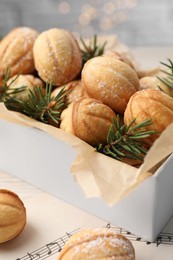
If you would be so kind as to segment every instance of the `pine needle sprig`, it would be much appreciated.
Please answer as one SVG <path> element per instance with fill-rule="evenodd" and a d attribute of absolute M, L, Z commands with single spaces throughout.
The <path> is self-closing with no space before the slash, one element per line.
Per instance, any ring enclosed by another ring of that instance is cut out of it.
<path fill-rule="evenodd" d="M 143 140 L 153 134 L 157 133 L 153 130 L 147 131 L 143 128 L 152 124 L 152 120 L 151 119 L 145 120 L 137 125 L 133 126 L 136 119 L 132 120 L 129 125 L 121 124 L 120 121 L 119 115 L 117 115 L 117 120 L 113 119 L 113 124 L 110 126 L 109 131 L 107 137 L 107 143 L 106 145 L 100 144 L 97 148 L 96 146 L 97 151 L 116 159 L 122 161 L 126 158 L 143 161 L 144 158 L 148 150 L 145 141 Z"/>
<path fill-rule="evenodd" d="M 89 44 L 87 45 L 81 36 L 80 40 L 83 48 L 81 49 L 82 55 L 82 64 L 84 65 L 89 59 L 99 56 L 103 55 L 104 51 L 105 51 L 105 47 L 107 43 L 106 40 L 102 45 L 98 45 L 97 39 L 97 35 L 94 35 Z"/>
<path fill-rule="evenodd" d="M 22 112 L 27 115 L 37 120 L 48 124 L 52 121 L 54 125 L 55 125 L 59 126 L 61 113 L 67 106 L 68 105 L 66 97 L 69 91 L 67 91 L 64 86 L 58 94 L 54 97 L 51 96 L 53 84 L 53 82 L 48 83 L 46 85 L 45 93 L 43 92 L 42 87 L 38 86 L 35 87 L 33 91 L 29 90 L 27 101 L 22 103 Z"/>
<path fill-rule="evenodd" d="M 12 84 L 17 80 L 17 78 L 21 75 L 19 74 L 13 78 L 10 82 L 9 84 L 8 82 L 10 78 L 10 70 L 11 69 L 7 68 L 5 73 L 4 78 L 0 87 L 0 102 L 3 102 L 14 103 L 19 101 L 15 98 L 15 94 L 17 94 L 25 90 L 27 86 L 22 86 L 18 88 L 12 88 Z"/>
<path fill-rule="evenodd" d="M 161 64 L 169 69 L 169 71 L 168 71 L 161 69 L 160 71 L 164 73 L 165 75 L 165 77 L 162 77 L 158 76 L 157 78 L 168 87 L 172 89 L 173 89 L 173 61 L 172 63 L 171 59 L 168 59 L 169 64 L 168 62 L 168 64 L 163 62 L 160 62 Z"/>

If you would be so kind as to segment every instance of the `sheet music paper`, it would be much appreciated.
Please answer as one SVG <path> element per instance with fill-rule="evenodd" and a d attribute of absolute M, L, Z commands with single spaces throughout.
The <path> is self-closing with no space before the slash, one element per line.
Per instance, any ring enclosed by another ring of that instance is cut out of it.
<path fill-rule="evenodd" d="M 42 260 L 46 259 L 51 260 L 57 259 L 59 253 L 70 236 L 77 232 L 80 229 L 86 227 L 104 227 L 113 229 L 118 233 L 125 235 L 133 243 L 136 253 L 136 259 L 139 260 L 164 260 L 169 260 L 173 259 L 173 219 L 171 221 L 159 236 L 154 243 L 150 243 L 118 227 L 116 227 L 105 221 L 85 212 L 54 197 L 46 193 L 41 193 L 33 197 L 25 200 L 24 202 L 27 212 L 27 223 L 23 232 L 15 239 L 0 245 L 0 260 Z"/>
<path fill-rule="evenodd" d="M 22 200 L 28 198 L 32 197 L 44 191 L 42 191 L 42 190 L 37 187 L 35 187 L 32 185 L 22 180 L 20 180 L 14 176 L 10 174 L 5 172 L 0 169 L 0 188 L 12 190 L 14 192 L 19 195 Z"/>

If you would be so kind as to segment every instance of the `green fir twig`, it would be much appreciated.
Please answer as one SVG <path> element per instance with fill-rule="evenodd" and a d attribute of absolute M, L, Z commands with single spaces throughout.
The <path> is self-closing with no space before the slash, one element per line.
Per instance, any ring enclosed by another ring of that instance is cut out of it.
<path fill-rule="evenodd" d="M 97 148 L 96 146 L 97 151 L 116 159 L 122 161 L 126 158 L 143 161 L 144 158 L 148 150 L 145 142 L 145 138 L 147 138 L 151 135 L 157 133 L 153 130 L 147 131 L 146 132 L 145 127 L 151 125 L 153 120 L 149 119 L 144 121 L 138 124 L 134 125 L 136 119 L 133 119 L 129 125 L 121 124 L 120 121 L 119 115 L 117 115 L 117 120 L 113 119 L 113 123 L 110 127 L 107 137 L 107 144 L 104 144 L 106 145 L 100 144 Z"/>
<path fill-rule="evenodd" d="M 163 70 L 164 69 L 160 70 L 160 71 L 164 73 L 165 77 L 163 77 L 157 76 L 158 79 L 168 87 L 173 90 L 173 63 L 170 58 L 169 60 L 168 58 L 168 62 L 170 63 L 167 63 L 161 62 L 162 65 L 169 69 L 169 71 Z"/>
<path fill-rule="evenodd" d="M 66 97 L 69 91 L 67 91 L 64 86 L 60 91 L 55 97 L 51 95 L 52 91 L 53 83 L 52 81 L 48 84 L 47 82 L 46 86 L 45 93 L 43 92 L 42 87 L 38 86 L 35 87 L 33 91 L 29 90 L 27 101 L 22 103 L 22 112 L 27 115 L 35 119 L 44 123 L 51 124 L 51 120 L 55 125 L 59 126 L 61 113 L 67 106 L 68 105 Z"/>
<path fill-rule="evenodd" d="M 97 39 L 97 35 L 94 35 L 89 44 L 87 45 L 81 36 L 80 40 L 82 44 L 81 53 L 82 51 L 82 64 L 84 65 L 89 59 L 99 56 L 103 55 L 104 51 L 105 51 L 105 47 L 107 43 L 106 40 L 102 45 L 98 45 Z"/>
<path fill-rule="evenodd" d="M 25 90 L 27 86 L 22 86 L 18 88 L 13 88 L 12 85 L 18 78 L 21 75 L 19 74 L 13 78 L 14 79 L 9 82 L 11 83 L 8 83 L 10 78 L 10 69 L 8 68 L 7 67 L 4 78 L 0 87 L 0 102 L 9 102 L 7 103 L 14 102 L 12 103 L 17 102 L 17 98 L 16 100 L 15 95 Z"/>

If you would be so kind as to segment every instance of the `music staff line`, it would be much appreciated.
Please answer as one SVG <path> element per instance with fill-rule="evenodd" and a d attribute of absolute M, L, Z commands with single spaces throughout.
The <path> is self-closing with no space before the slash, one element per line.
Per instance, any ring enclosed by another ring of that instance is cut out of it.
<path fill-rule="evenodd" d="M 16 260 L 42 260 L 46 259 L 51 256 L 55 254 L 56 253 L 60 252 L 65 244 L 69 238 L 79 230 L 79 228 L 76 229 L 69 233 L 67 231 L 65 235 L 49 243 L 44 246 L 29 253 L 29 251 L 25 256 L 14 259 Z"/>
<path fill-rule="evenodd" d="M 114 226 L 109 223 L 105 226 L 108 228 L 114 229 L 116 232 L 125 236 L 130 240 L 133 241 L 138 241 L 146 243 L 148 245 L 152 244 L 156 244 L 156 246 L 159 246 L 161 244 L 173 245 L 173 233 L 165 232 L 161 232 L 153 243 L 152 243 L 141 238 L 121 228 Z"/>
<path fill-rule="evenodd" d="M 33 251 L 30 253 L 28 252 L 25 256 L 15 259 L 16 260 L 43 260 L 61 251 L 63 247 L 70 237 L 78 231 L 81 229 L 79 228 L 78 228 L 69 233 L 68 232 L 63 236 L 53 241 L 38 249 Z M 152 244 L 156 244 L 156 246 L 160 246 L 158 245 L 163 244 L 173 245 L 173 233 L 165 232 L 161 232 L 154 242 L 152 243 L 132 234 L 132 233 L 125 230 L 116 226 L 112 225 L 108 222 L 106 226 L 104 226 L 104 227 L 112 229 L 116 231 L 116 232 L 125 236 L 130 240 L 133 241 L 137 241 L 146 243 L 148 245 Z"/>

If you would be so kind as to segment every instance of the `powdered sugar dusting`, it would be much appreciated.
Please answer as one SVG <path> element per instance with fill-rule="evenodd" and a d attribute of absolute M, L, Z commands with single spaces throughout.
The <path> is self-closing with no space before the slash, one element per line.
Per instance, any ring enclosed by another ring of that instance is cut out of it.
<path fill-rule="evenodd" d="M 88 229 L 81 231 L 76 239 L 72 240 L 69 244 L 70 252 L 70 258 L 67 258 L 70 260 L 75 259 L 79 259 L 75 257 L 83 257 L 83 258 L 80 259 L 85 259 L 84 257 L 87 256 L 87 259 L 104 259 L 108 258 L 110 259 L 133 260 L 135 259 L 133 246 L 129 240 L 123 236 L 119 234 L 117 234 L 113 231 L 105 228 L 97 228 L 92 230 Z"/>
<path fill-rule="evenodd" d="M 99 104 L 101 103 L 98 101 L 95 101 L 91 102 L 88 106 L 88 108 L 92 108 L 98 105 Z"/>
<path fill-rule="evenodd" d="M 34 47 L 34 56 L 35 66 L 40 76 L 44 81 L 48 81 L 53 80 L 55 85 L 61 85 L 65 84 L 69 82 L 79 73 L 81 66 L 81 54 L 79 49 L 77 49 L 77 46 L 73 44 L 73 37 L 70 37 L 68 31 L 61 29 L 53 28 L 42 33 L 38 38 Z M 46 68 L 46 71 L 43 69 Z"/>
<path fill-rule="evenodd" d="M 102 81 L 98 83 L 98 87 L 101 88 L 102 88 L 106 87 L 107 83 L 106 82 L 102 82 Z"/>
<path fill-rule="evenodd" d="M 34 42 L 38 35 L 38 32 L 28 27 L 20 27 L 11 31 L 2 41 L 1 49 L 0 50 L 1 62 L 0 66 L 2 70 L 6 70 L 7 65 L 10 68 L 11 76 L 18 73 L 29 73 L 33 71 L 34 69 L 34 64 L 33 60 L 32 49 Z"/>

